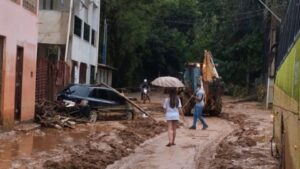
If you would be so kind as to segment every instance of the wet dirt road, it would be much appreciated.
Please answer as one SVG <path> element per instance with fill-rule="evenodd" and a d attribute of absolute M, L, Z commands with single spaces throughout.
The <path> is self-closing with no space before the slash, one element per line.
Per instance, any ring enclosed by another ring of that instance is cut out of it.
<path fill-rule="evenodd" d="M 114 164 L 107 167 L 107 169 L 137 169 L 141 168 L 146 169 L 165 169 L 169 168 L 176 169 L 195 169 L 199 164 L 199 156 L 202 152 L 211 157 L 219 142 L 228 134 L 233 131 L 233 126 L 226 121 L 218 118 L 208 118 L 207 122 L 209 126 L 208 130 L 201 130 L 200 123 L 197 130 L 190 130 L 186 127 L 192 123 L 191 118 L 186 118 L 185 126 L 177 130 L 176 145 L 171 147 L 166 147 L 168 140 L 167 133 L 162 134 L 155 138 L 147 141 L 137 149 L 135 153 L 119 161 Z M 206 151 L 206 147 L 210 147 L 209 151 Z"/>
<path fill-rule="evenodd" d="M 278 169 L 278 160 L 271 156 L 271 146 L 270 141 L 272 137 L 272 120 L 271 111 L 264 109 L 261 103 L 255 102 L 237 102 L 233 100 L 229 97 L 224 97 L 223 108 L 223 113 L 221 118 L 229 120 L 237 126 L 234 131 L 227 136 L 220 144 L 217 149 L 216 154 L 214 158 L 210 159 L 209 168 L 212 169 L 221 169 L 225 168 L 240 169 Z"/>
<path fill-rule="evenodd" d="M 205 156 L 212 157 L 219 143 L 228 135 L 233 131 L 236 126 L 230 122 L 226 120 L 222 119 L 218 117 L 210 117 L 206 118 L 209 128 L 206 130 L 201 130 L 202 127 L 199 121 L 196 130 L 191 130 L 187 128 L 192 124 L 192 117 L 185 117 L 185 119 L 180 121 L 185 125 L 179 127 L 177 131 L 176 142 L 176 146 L 168 147 L 164 146 L 168 143 L 168 137 L 166 132 L 154 138 L 147 141 L 138 148 L 135 153 L 128 156 L 119 161 L 115 162 L 113 165 L 109 165 L 106 169 L 137 169 L 141 168 L 146 169 L 165 169 L 169 168 L 176 169 L 194 169 L 199 167 L 200 163 L 203 165 L 209 165 L 209 163 L 203 163 L 200 158 L 201 154 L 205 154 Z M 155 93 L 151 95 L 152 103 L 161 104 L 163 99 L 162 97 Z M 164 119 L 163 113 L 162 115 L 152 114 L 157 118 Z M 140 105 L 146 109 L 151 105 L 146 104 L 144 105 Z M 166 97 L 164 94 L 163 98 Z"/>
<path fill-rule="evenodd" d="M 157 123 L 151 122 L 146 118 L 138 119 L 132 122 L 120 121 L 101 121 L 94 124 L 79 125 L 73 130 L 41 129 L 28 132 L 18 132 L 0 133 L 0 169 L 5 169 L 9 168 L 16 169 L 34 169 L 47 168 L 52 169 L 68 168 L 131 169 L 145 168 L 146 169 L 182 168 L 187 169 L 218 169 L 229 168 L 238 169 L 242 168 L 251 169 L 276 169 L 277 163 L 270 155 L 270 151 L 269 140 L 271 136 L 272 127 L 270 115 L 270 112 L 261 109 L 258 103 L 254 102 L 248 102 L 242 103 L 234 102 L 230 97 L 224 97 L 224 114 L 220 117 L 206 117 L 209 126 L 208 130 L 202 131 L 200 123 L 197 130 L 191 130 L 187 129 L 191 123 L 191 117 L 187 117 L 184 126 L 180 126 L 177 132 L 176 146 L 170 147 L 165 146 L 168 140 L 166 132 L 166 127 L 165 123 Z M 140 104 L 143 108 L 158 120 L 164 120 L 163 110 L 161 104 L 163 97 L 161 93 L 153 93 L 151 103 L 144 104 Z M 131 96 L 137 97 L 137 94 Z"/>
<path fill-rule="evenodd" d="M 224 169 L 228 168 L 237 169 L 274 169 L 278 168 L 277 160 L 270 155 L 270 141 L 272 134 L 272 121 L 270 111 L 263 109 L 260 103 L 254 102 L 238 102 L 230 97 L 224 97 L 224 107 L 222 117 L 206 117 L 209 127 L 207 131 L 200 130 L 201 126 L 198 122 L 198 130 L 191 130 L 187 129 L 192 121 L 191 117 L 186 117 L 184 124 L 177 132 L 176 146 L 170 147 L 165 146 L 168 140 L 166 132 L 146 142 L 137 149 L 135 153 L 107 167 L 109 169 L 136 169 L 140 168 L 151 169 L 164 169 L 168 168 L 181 169 Z"/>

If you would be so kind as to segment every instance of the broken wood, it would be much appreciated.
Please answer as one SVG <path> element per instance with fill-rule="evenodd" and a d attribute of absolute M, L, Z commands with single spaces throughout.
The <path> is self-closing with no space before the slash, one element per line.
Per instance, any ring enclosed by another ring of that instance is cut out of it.
<path fill-rule="evenodd" d="M 86 123 L 89 121 L 87 120 L 83 120 L 82 117 L 84 116 L 80 111 L 80 106 L 68 107 L 64 107 L 66 106 L 62 103 L 54 101 L 43 100 L 39 100 L 41 101 L 36 102 L 36 115 L 35 117 L 37 122 L 41 124 L 42 126 L 46 127 L 50 127 L 60 129 L 67 127 L 67 128 L 71 128 L 73 129 L 75 124 L 78 123 Z"/>

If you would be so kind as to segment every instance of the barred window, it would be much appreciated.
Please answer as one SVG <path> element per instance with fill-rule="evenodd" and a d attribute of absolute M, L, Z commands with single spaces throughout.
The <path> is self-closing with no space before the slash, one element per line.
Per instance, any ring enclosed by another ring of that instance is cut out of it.
<path fill-rule="evenodd" d="M 90 37 L 90 26 L 86 23 L 84 23 L 84 40 L 88 41 L 89 43 Z"/>
<path fill-rule="evenodd" d="M 32 12 L 32 13 L 36 13 L 37 4 L 37 0 L 23 0 L 23 7 L 28 10 Z"/>
<path fill-rule="evenodd" d="M 96 34 L 96 33 L 94 29 L 92 29 L 91 43 L 93 45 L 97 44 L 96 43 L 96 36 L 95 38 Z"/>
<path fill-rule="evenodd" d="M 77 36 L 81 37 L 82 23 L 81 19 L 76 16 L 75 15 L 74 28 L 74 34 L 79 35 Z"/>

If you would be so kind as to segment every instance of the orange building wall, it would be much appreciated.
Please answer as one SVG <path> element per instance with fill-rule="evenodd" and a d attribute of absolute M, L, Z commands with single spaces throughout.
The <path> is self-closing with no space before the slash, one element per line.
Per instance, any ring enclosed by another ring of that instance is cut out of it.
<path fill-rule="evenodd" d="M 34 115 L 35 99 L 35 92 L 36 62 L 37 50 L 38 28 L 38 20 L 37 15 L 25 9 L 20 5 L 16 4 L 9 0 L 0 0 L 0 36 L 5 36 L 4 45 L 3 72 L 3 79 L 2 98 L 0 111 L 2 119 L 2 123 L 4 127 L 9 128 L 13 126 L 14 122 L 15 89 L 15 80 L 16 60 L 17 46 L 24 47 L 23 64 L 22 94 L 21 115 L 21 121 L 25 121 L 33 119 Z"/>

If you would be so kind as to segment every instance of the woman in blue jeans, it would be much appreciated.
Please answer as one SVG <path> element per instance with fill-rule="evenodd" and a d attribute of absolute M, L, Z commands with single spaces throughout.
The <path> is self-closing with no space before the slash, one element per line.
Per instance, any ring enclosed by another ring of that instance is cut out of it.
<path fill-rule="evenodd" d="M 196 98 L 196 103 L 194 109 L 193 121 L 193 125 L 189 128 L 192 129 L 196 129 L 196 124 L 198 119 L 200 120 L 203 126 L 202 130 L 203 129 L 204 130 L 208 128 L 208 125 L 207 125 L 203 116 L 203 115 L 204 101 L 205 93 L 203 89 L 201 89 L 201 85 L 199 82 L 197 85 L 195 100 Z"/>

